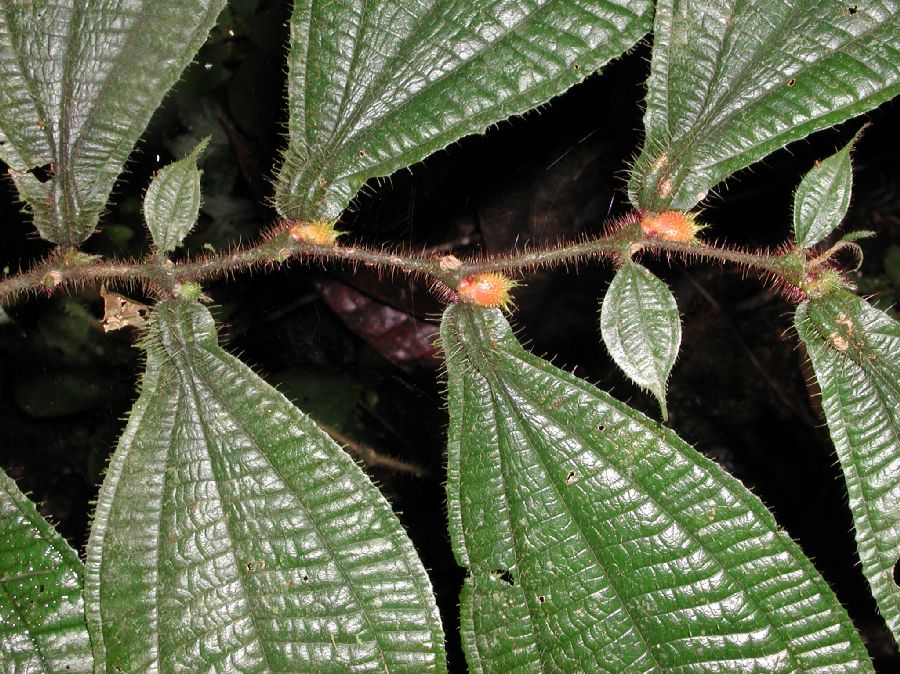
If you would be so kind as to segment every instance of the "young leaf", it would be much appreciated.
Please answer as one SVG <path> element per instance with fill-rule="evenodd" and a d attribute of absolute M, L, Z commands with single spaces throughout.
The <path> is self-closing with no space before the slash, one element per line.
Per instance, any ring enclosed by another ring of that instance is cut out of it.
<path fill-rule="evenodd" d="M 162 301 L 146 339 L 147 364 L 140 395 L 110 465 L 99 499 L 89 542 L 86 569 L 87 616 L 99 671 L 304 671 L 325 674 L 350 671 L 407 672 L 446 671 L 442 631 L 428 578 L 409 540 L 388 504 L 357 465 L 307 417 L 246 366 L 219 348 L 213 319 L 202 305 L 183 301 Z"/>
<path fill-rule="evenodd" d="M 847 484 L 862 567 L 880 611 L 896 638 L 900 639 L 900 590 L 893 575 L 900 558 L 900 323 L 851 293 L 841 293 L 802 303 L 795 314 L 795 326 L 806 347 L 821 390 L 823 409 Z"/>
<path fill-rule="evenodd" d="M 0 158 L 7 163 L 23 200 L 28 204 L 41 237 L 54 242 L 75 246 L 92 233 L 117 176 L 154 110 L 200 47 L 226 0 L 58 0 L 52 3 L 0 0 L 0 147 Z"/>
<path fill-rule="evenodd" d="M 809 671 L 872 672 L 867 654 L 851 622 L 825 582 L 760 501 L 743 486 L 664 427 L 573 376 L 524 351 L 500 311 L 455 304 L 445 312 L 441 330 L 448 366 L 450 425 L 448 443 L 448 504 L 452 542 L 459 562 L 469 570 L 461 599 L 463 643 L 472 672 Z"/>
<path fill-rule="evenodd" d="M 337 218 L 369 177 L 386 175 L 416 162 L 468 134 L 481 133 L 488 126 L 551 99 L 627 50 L 650 29 L 653 3 L 648 0 L 571 0 L 506 2 L 499 0 L 483 0 L 478 2 L 391 0 L 376 3 L 357 0 L 334 3 L 296 0 L 290 21 L 291 47 L 288 64 L 289 142 L 276 187 L 276 206 L 285 218 Z"/>
<path fill-rule="evenodd" d="M 629 261 L 618 270 L 603 301 L 601 311 L 601 333 L 610 355 L 627 376 L 639 386 L 652 392 L 659 402 L 663 420 L 668 418 L 666 402 L 666 383 L 677 356 L 681 340 L 681 327 L 677 304 L 669 288 L 645 268 Z"/>
<path fill-rule="evenodd" d="M 85 622 L 83 592 L 83 566 L 76 553 L 45 519 L 37 511 L 34 505 L 4 472 L 0 471 L 0 590 L 0 668 L 7 672 L 91 672 L 93 668 L 90 642 Z"/>
<path fill-rule="evenodd" d="M 669 208 L 688 210 L 706 197 L 707 191 L 736 171 L 747 166 L 788 143 L 873 108 L 900 92 L 900 33 L 897 29 L 898 3 L 894 0 L 854 3 L 813 0 L 786 2 L 738 2 L 734 0 L 660 0 L 656 6 L 653 53 L 644 120 L 646 138 L 628 187 L 633 205 L 657 211 Z"/>
<path fill-rule="evenodd" d="M 199 142 L 197 146 L 184 158 L 161 169 L 154 178 L 147 190 L 143 204 L 145 219 L 155 244 L 161 252 L 170 252 L 180 245 L 196 222 L 201 202 L 200 180 L 201 172 L 197 167 L 197 160 L 209 143 L 208 137 Z"/>
<path fill-rule="evenodd" d="M 849 205 L 852 187 L 852 168 L 850 152 L 858 134 L 841 150 L 814 166 L 803 178 L 794 196 L 793 230 L 796 243 L 802 248 L 810 248 L 824 239 L 839 226 L 845 215 Z"/>

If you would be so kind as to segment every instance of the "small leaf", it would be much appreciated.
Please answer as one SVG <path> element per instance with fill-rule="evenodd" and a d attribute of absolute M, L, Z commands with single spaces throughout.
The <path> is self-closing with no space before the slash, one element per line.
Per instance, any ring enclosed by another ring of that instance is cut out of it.
<path fill-rule="evenodd" d="M 18 488 L 13 480 L 0 470 L 0 594 L 0 667 L 5 672 L 91 672 L 93 668 L 90 642 L 85 622 L 83 592 L 83 566 L 76 553 L 45 519 L 37 511 L 34 505 Z"/>
<path fill-rule="evenodd" d="M 291 47 L 288 62 L 289 142 L 277 182 L 275 204 L 286 219 L 337 218 L 369 177 L 386 176 L 420 160 L 464 136 L 483 132 L 488 126 L 548 101 L 627 50 L 650 29 L 653 3 L 647 0 L 570 0 L 510 2 L 491 0 L 477 2 L 398 0 L 389 2 L 296 0 L 290 21 Z"/>
<path fill-rule="evenodd" d="M 27 202 L 40 235 L 53 242 L 76 246 L 93 232 L 116 179 L 135 144 L 161 100 L 200 48 L 226 0 L 56 0 L 52 2 L 23 2 L 19 0 L 0 0 L 0 149 L 0 159 L 6 162 L 23 200 Z"/>
<path fill-rule="evenodd" d="M 840 240 L 841 242 L 848 243 L 854 242 L 876 236 L 877 232 L 870 230 L 857 230 L 846 233 Z"/>
<path fill-rule="evenodd" d="M 352 459 L 311 421 L 246 366 L 219 348 L 213 319 L 202 305 L 184 301 L 161 301 L 146 338 L 147 362 L 141 393 L 113 457 L 99 497 L 87 553 L 86 576 L 87 615 L 98 671 L 263 671 L 335 673 L 353 671 L 427 672 L 446 671 L 443 636 L 429 580 L 411 543 L 389 505 Z"/>
<path fill-rule="evenodd" d="M 897 28 L 898 3 L 894 0 L 855 3 L 851 12 L 844 3 L 800 0 L 789 2 L 739 2 L 735 0 L 660 0 L 656 5 L 653 53 L 646 102 L 644 145 L 629 182 L 629 196 L 634 206 L 655 211 L 670 209 L 688 210 L 705 198 L 709 190 L 732 174 L 787 144 L 871 109 L 900 93 L 900 32 Z"/>
<path fill-rule="evenodd" d="M 855 295 L 843 292 L 800 304 L 795 315 L 795 326 L 806 347 L 821 390 L 823 409 L 847 485 L 861 563 L 880 611 L 895 637 L 900 641 L 900 590 L 893 574 L 900 557 L 900 323 Z"/>
<path fill-rule="evenodd" d="M 184 158 L 161 169 L 154 178 L 147 190 L 143 204 L 145 219 L 155 244 L 161 252 L 172 252 L 181 244 L 196 222 L 201 202 L 201 172 L 197 167 L 197 160 L 209 143 L 210 137 L 201 140 L 193 150 Z"/>
<path fill-rule="evenodd" d="M 796 243 L 803 248 L 809 248 L 823 240 L 839 226 L 845 215 L 849 206 L 852 188 L 852 168 L 850 152 L 859 134 L 857 134 L 843 149 L 814 166 L 803 178 L 794 196 L 793 230 Z"/>
<path fill-rule="evenodd" d="M 831 590 L 757 497 L 669 430 L 586 383 L 521 349 L 502 313 L 457 303 L 446 310 L 440 331 L 447 356 L 450 423 L 448 434 L 448 504 L 451 538 L 459 563 L 469 569 L 461 597 L 461 634 L 470 669 L 476 672 L 791 672 L 795 671 L 872 672 L 869 658 L 853 626 Z"/>
<path fill-rule="evenodd" d="M 681 327 L 677 304 L 667 285 L 642 266 L 629 261 L 618 270 L 603 301 L 601 311 L 601 334 L 609 352 L 615 363 L 639 386 L 652 392 L 659 402 L 663 419 L 667 421 L 666 390 L 667 380 L 676 359 L 681 341 Z"/>

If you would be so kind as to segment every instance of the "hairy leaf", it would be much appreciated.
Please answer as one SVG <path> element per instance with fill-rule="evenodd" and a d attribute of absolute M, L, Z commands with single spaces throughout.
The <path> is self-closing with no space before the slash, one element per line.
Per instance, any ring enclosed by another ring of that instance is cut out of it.
<path fill-rule="evenodd" d="M 734 0 L 661 0 L 657 4 L 654 29 L 654 46 L 644 122 L 646 138 L 629 185 L 630 200 L 637 206 L 659 211 L 669 207 L 686 211 L 705 198 L 708 190 L 730 175 L 788 143 L 877 106 L 900 92 L 900 30 L 897 0 L 848 3 L 831 0 L 799 0 L 791 2 L 738 2 Z"/>
<path fill-rule="evenodd" d="M 289 57 L 289 143 L 277 184 L 276 206 L 288 218 L 337 217 L 369 177 L 386 175 L 416 162 L 468 134 L 483 132 L 488 126 L 549 100 L 629 48 L 650 29 L 652 4 L 649 0 L 426 0 L 393 0 L 388 2 L 295 0 L 291 23 L 291 49 Z"/>
<path fill-rule="evenodd" d="M 900 557 L 900 323 L 855 295 L 840 293 L 801 303 L 795 315 L 796 328 L 806 347 L 821 390 L 822 402 L 831 436 L 847 483 L 860 559 L 880 611 L 896 638 L 900 639 L 900 589 L 892 575 Z"/>
<path fill-rule="evenodd" d="M 13 480 L 0 470 L 0 668 L 5 672 L 91 672 L 93 668 L 90 642 L 85 622 L 83 592 L 83 566 L 76 553 L 45 519 L 37 511 L 34 505 L 18 488 Z"/>
<path fill-rule="evenodd" d="M 57 0 L 53 2 L 22 2 L 18 0 L 0 0 L 0 147 L 0 156 L 6 163 L 43 239 L 75 246 L 92 233 L 126 159 L 160 101 L 205 40 L 226 0 Z"/>
<path fill-rule="evenodd" d="M 220 349 L 210 312 L 197 303 L 167 301 L 160 304 L 146 341 L 147 365 L 141 393 L 112 461 L 100 495 L 89 544 L 86 569 L 87 615 L 98 666 L 109 671 L 191 671 L 418 672 L 446 670 L 442 632 L 429 581 L 408 537 L 383 497 L 353 461 L 309 419 L 247 367 Z"/>
<path fill-rule="evenodd" d="M 675 362 L 681 342 L 681 324 L 676 302 L 668 287 L 645 268 L 630 261 L 618 270 L 604 298 L 601 309 L 601 334 L 611 356 L 618 366 L 639 386 L 652 392 L 659 402 L 663 419 L 667 420 L 666 391 L 667 379 Z"/>
<path fill-rule="evenodd" d="M 522 350 L 501 313 L 458 304 L 447 309 L 442 323 L 442 343 L 447 354 L 450 416 L 448 504 L 452 542 L 460 563 L 469 569 L 461 600 L 463 642 L 471 670 L 478 672 L 716 672 L 871 671 L 868 656 L 856 632 L 831 590 L 757 497 L 670 431 L 594 387 Z"/>
<path fill-rule="evenodd" d="M 850 152 L 856 140 L 855 136 L 843 149 L 814 166 L 803 178 L 794 197 L 793 229 L 796 243 L 803 248 L 812 247 L 830 235 L 841 223 L 849 206 L 852 188 L 852 167 Z"/>
<path fill-rule="evenodd" d="M 181 244 L 196 222 L 201 202 L 201 172 L 197 167 L 197 159 L 205 149 L 209 141 L 208 137 L 201 141 L 186 157 L 161 169 L 154 178 L 147 190 L 143 204 L 145 219 L 155 244 L 161 252 L 171 252 Z"/>

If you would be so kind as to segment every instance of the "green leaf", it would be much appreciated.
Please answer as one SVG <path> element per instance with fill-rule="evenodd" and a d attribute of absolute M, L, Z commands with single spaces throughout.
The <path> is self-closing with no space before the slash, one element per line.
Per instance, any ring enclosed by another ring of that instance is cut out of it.
<path fill-rule="evenodd" d="M 201 172 L 197 167 L 197 160 L 209 143 L 210 137 L 201 140 L 187 156 L 161 169 L 153 179 L 147 190 L 143 204 L 144 216 L 154 242 L 158 249 L 163 252 L 173 252 L 188 234 L 196 222 L 201 204 Z"/>
<path fill-rule="evenodd" d="M 369 177 L 384 176 L 420 160 L 468 134 L 483 132 L 488 126 L 548 101 L 625 51 L 650 29 L 653 2 L 646 0 L 484 0 L 480 2 L 441 0 L 342 1 L 296 0 L 290 21 L 291 45 L 288 64 L 289 142 L 276 187 L 276 206 L 285 218 L 337 218 Z"/>
<path fill-rule="evenodd" d="M 823 408 L 846 482 L 855 525 L 858 550 L 863 569 L 881 613 L 896 638 L 900 639 L 900 590 L 892 573 L 900 558 L 900 323 L 855 295 L 843 292 L 802 303 L 795 314 L 795 326 L 806 347 L 821 390 Z"/>
<path fill-rule="evenodd" d="M 284 397 L 218 346 L 214 320 L 202 305 L 180 301 L 162 301 L 146 340 L 147 364 L 140 395 L 110 465 L 99 499 L 89 542 L 86 570 L 87 616 L 100 671 L 301 671 L 325 674 L 350 671 L 395 672 L 446 671 L 442 631 L 428 578 L 407 536 L 384 498 L 349 457 Z"/>
<path fill-rule="evenodd" d="M 478 672 L 791 672 L 795 671 L 872 672 L 864 646 L 831 590 L 757 497 L 670 431 L 601 391 L 522 349 L 501 313 L 458 304 L 445 311 L 441 336 L 448 359 L 449 412 L 448 499 L 451 538 L 459 562 L 469 570 L 461 600 L 463 643 L 471 670 Z"/>
<path fill-rule="evenodd" d="M 226 0 L 57 0 L 53 3 L 0 0 L 0 147 L 0 158 L 7 163 L 23 200 L 28 204 L 41 237 L 54 242 L 75 246 L 93 232 L 117 176 L 155 109 L 204 41 Z"/>
<path fill-rule="evenodd" d="M 37 511 L 34 505 L 18 488 L 13 480 L 0 470 L 0 667 L 6 672 L 91 672 L 93 668 L 90 642 L 85 622 L 83 592 L 83 566 L 76 553 L 45 519 Z"/>
<path fill-rule="evenodd" d="M 654 46 L 644 121 L 646 139 L 629 184 L 629 195 L 633 205 L 654 210 L 676 209 L 687 210 L 704 199 L 709 190 L 730 175 L 795 140 L 873 108 L 900 92 L 900 36 L 897 0 L 879 0 L 850 4 L 836 1 L 798 0 L 791 2 L 738 2 L 734 0 L 660 0 L 657 4 L 654 29 Z"/>
<path fill-rule="evenodd" d="M 852 168 L 850 152 L 858 136 L 858 133 L 843 149 L 815 165 L 803 178 L 794 196 L 793 230 L 796 243 L 803 248 L 810 248 L 825 239 L 839 226 L 845 215 L 849 206 L 852 188 Z"/>
<path fill-rule="evenodd" d="M 666 383 L 677 356 L 681 341 L 681 325 L 677 304 L 667 285 L 642 266 L 629 261 L 618 270 L 603 300 L 601 311 L 601 333 L 611 357 L 627 376 L 639 386 L 652 392 L 659 402 L 663 419 L 667 421 Z"/>

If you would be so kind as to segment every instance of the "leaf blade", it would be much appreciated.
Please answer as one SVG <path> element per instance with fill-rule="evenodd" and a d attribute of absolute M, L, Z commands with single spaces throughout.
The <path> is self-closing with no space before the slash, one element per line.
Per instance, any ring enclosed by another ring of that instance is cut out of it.
<path fill-rule="evenodd" d="M 205 39 L 226 0 L 92 0 L 88 2 L 24 3 L 5 0 L 0 5 L 0 77 L 5 83 L 0 95 L 0 157 L 10 165 L 12 176 L 42 238 L 74 247 L 92 233 L 115 181 L 133 147 L 165 93 L 173 85 Z"/>
<path fill-rule="evenodd" d="M 634 205 L 652 210 L 689 210 L 723 179 L 790 142 L 875 107 L 900 92 L 900 77 L 895 66 L 900 54 L 897 26 L 898 6 L 894 0 L 859 4 L 852 13 L 840 3 L 809 0 L 803 2 L 752 4 L 731 1 L 665 0 L 658 2 L 654 28 L 654 47 L 644 123 L 646 139 L 629 184 L 629 196 Z"/>
<path fill-rule="evenodd" d="M 631 380 L 639 386 L 652 392 L 659 402 L 663 420 L 668 418 L 666 399 L 667 380 L 677 357 L 681 341 L 681 325 L 677 304 L 668 286 L 640 265 L 629 261 L 618 270 L 603 300 L 600 318 L 602 337 L 612 358 Z"/>
<path fill-rule="evenodd" d="M 337 218 L 369 177 L 386 176 L 469 134 L 483 132 L 486 127 L 547 101 L 632 46 L 649 28 L 653 4 L 645 0 L 593 1 L 576 0 L 464 3 L 441 0 L 401 0 L 379 4 L 352 0 L 339 4 L 296 0 L 291 19 L 291 52 L 289 56 L 290 141 L 278 179 L 275 202 L 282 215 L 291 219 Z"/>
<path fill-rule="evenodd" d="M 92 671 L 91 646 L 84 617 L 83 582 L 83 566 L 74 550 L 37 511 L 34 505 L 18 488 L 13 480 L 0 471 L 0 563 L 0 662 L 11 671 L 50 672 L 66 671 L 87 673 Z"/>
<path fill-rule="evenodd" d="M 802 248 L 810 248 L 823 240 L 841 224 L 849 206 L 852 189 L 852 167 L 850 152 L 859 134 L 857 134 L 844 148 L 817 164 L 803 177 L 794 197 L 793 227 L 795 242 Z"/>
<path fill-rule="evenodd" d="M 154 242 L 160 252 L 172 252 L 178 247 L 196 223 L 201 203 L 201 172 L 197 166 L 197 160 L 209 143 L 210 137 L 200 141 L 187 156 L 163 168 L 156 174 L 146 192 L 143 203 L 144 216 Z"/>
<path fill-rule="evenodd" d="M 98 661 L 114 672 L 154 667 L 167 671 L 204 665 L 212 668 L 291 671 L 445 671 L 442 633 L 429 582 L 408 538 L 385 500 L 346 454 L 290 403 L 217 345 L 215 327 L 207 310 L 196 303 L 164 302 L 151 333 L 145 384 L 102 489 L 88 551 L 87 574 L 88 617 Z"/>
<path fill-rule="evenodd" d="M 462 606 L 464 643 L 471 666 L 478 671 L 594 671 L 639 672 L 658 670 L 747 671 L 757 668 L 785 671 L 825 668 L 845 672 L 871 671 L 867 655 L 849 619 L 826 584 L 757 498 L 671 432 L 589 385 L 522 350 L 501 313 L 454 305 L 445 313 L 441 334 L 447 359 L 451 426 L 448 433 L 448 503 L 451 537 L 459 562 L 469 570 Z M 751 633 L 752 639 L 731 638 Z"/>
<path fill-rule="evenodd" d="M 862 299 L 848 293 L 841 293 L 802 303 L 795 314 L 795 326 L 806 347 L 821 390 L 823 408 L 848 489 L 862 568 L 881 613 L 896 639 L 900 638 L 900 590 L 893 578 L 893 570 L 900 557 L 900 324 Z"/>

